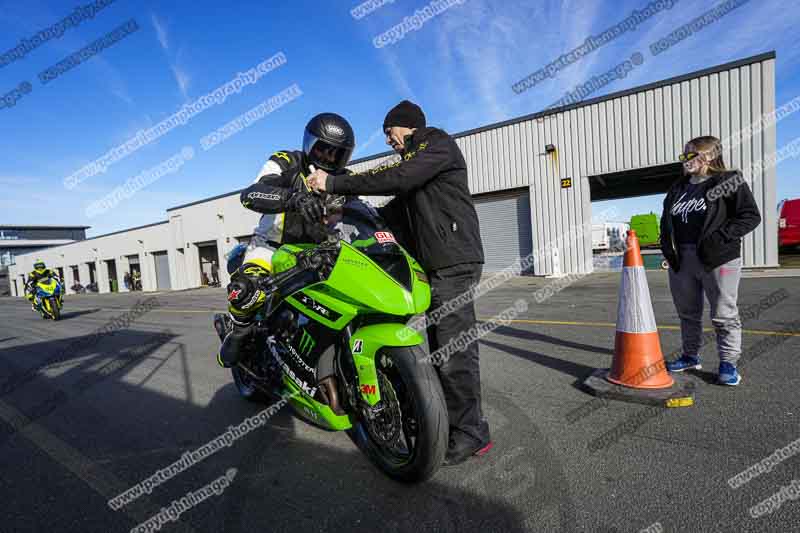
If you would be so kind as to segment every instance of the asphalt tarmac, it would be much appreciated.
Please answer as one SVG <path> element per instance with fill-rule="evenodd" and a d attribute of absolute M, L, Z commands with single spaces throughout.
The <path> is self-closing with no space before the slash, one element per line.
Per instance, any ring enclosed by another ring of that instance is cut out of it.
<path fill-rule="evenodd" d="M 662 409 L 614 401 L 597 402 L 578 385 L 593 369 L 611 365 L 619 274 L 590 275 L 536 305 L 532 294 L 552 281 L 536 278 L 516 278 L 478 299 L 478 316 L 488 320 L 524 297 L 529 310 L 480 340 L 485 410 L 496 446 L 486 457 L 441 470 L 429 483 L 410 487 L 390 481 L 365 459 L 345 435 L 312 428 L 282 408 L 263 426 L 115 511 L 107 501 L 265 408 L 239 398 L 229 373 L 214 363 L 218 343 L 210 316 L 224 306 L 224 290 L 68 296 L 62 322 L 44 322 L 22 299 L 0 298 L 0 494 L 4 506 L 1 532 L 128 532 L 177 500 L 236 469 L 231 482 L 181 514 L 176 521 L 162 524 L 160 531 L 208 532 L 327 531 L 394 531 L 679 532 L 788 532 L 800 529 L 800 500 L 776 496 L 779 507 L 755 519 L 750 509 L 800 478 L 800 453 L 790 452 L 765 472 L 735 489 L 727 480 L 800 438 L 800 277 L 749 278 L 742 281 L 740 306 L 747 311 L 742 385 L 733 389 L 713 384 L 718 362 L 713 341 L 703 350 L 704 370 L 694 373 L 696 404 L 690 408 Z M 648 273 L 664 354 L 680 348 L 678 321 L 663 272 Z M 135 304 L 151 298 L 156 306 L 148 310 Z"/>

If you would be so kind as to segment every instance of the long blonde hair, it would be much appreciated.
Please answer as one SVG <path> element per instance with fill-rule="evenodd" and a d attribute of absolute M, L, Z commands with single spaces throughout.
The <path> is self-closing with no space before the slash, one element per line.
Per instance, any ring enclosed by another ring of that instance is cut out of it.
<path fill-rule="evenodd" d="M 722 143 L 717 137 L 711 136 L 702 136 L 690 140 L 686 145 L 695 151 L 704 153 L 710 156 L 711 160 L 708 164 L 709 170 L 715 173 L 720 173 L 728 171 L 724 163 L 722 153 Z"/>

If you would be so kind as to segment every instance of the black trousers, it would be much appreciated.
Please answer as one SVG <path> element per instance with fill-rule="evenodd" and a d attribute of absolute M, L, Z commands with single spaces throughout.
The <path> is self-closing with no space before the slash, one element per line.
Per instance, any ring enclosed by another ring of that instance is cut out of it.
<path fill-rule="evenodd" d="M 472 440 L 476 447 L 487 444 L 490 438 L 488 423 L 484 420 L 481 403 L 481 388 L 479 358 L 479 346 L 477 340 L 459 351 L 433 358 L 443 388 L 449 416 L 450 437 L 459 443 Z M 482 263 L 466 263 L 428 272 L 431 288 L 431 303 L 428 313 L 429 324 L 427 331 L 431 354 L 458 338 L 463 331 L 465 336 L 476 322 L 474 301 L 470 301 L 455 311 L 438 316 L 435 312 L 439 307 L 463 294 L 480 281 Z"/>

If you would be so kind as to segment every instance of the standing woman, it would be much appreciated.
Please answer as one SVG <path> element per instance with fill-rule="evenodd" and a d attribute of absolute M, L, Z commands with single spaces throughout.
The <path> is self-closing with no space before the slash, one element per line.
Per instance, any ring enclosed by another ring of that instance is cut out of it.
<path fill-rule="evenodd" d="M 667 369 L 672 372 L 701 368 L 699 356 L 702 336 L 702 317 L 705 293 L 710 303 L 710 314 L 716 332 L 719 357 L 719 384 L 734 386 L 740 383 L 741 377 L 737 370 L 737 362 L 741 354 L 742 328 L 738 310 L 738 291 L 742 267 L 741 240 L 761 223 L 761 216 L 751 191 L 739 171 L 727 171 L 723 163 L 721 142 L 716 137 L 704 136 L 689 141 L 680 157 L 685 175 L 670 188 L 665 199 L 661 225 L 661 248 L 670 266 L 669 277 L 671 292 L 681 323 L 683 349 L 681 358 L 667 363 Z"/>

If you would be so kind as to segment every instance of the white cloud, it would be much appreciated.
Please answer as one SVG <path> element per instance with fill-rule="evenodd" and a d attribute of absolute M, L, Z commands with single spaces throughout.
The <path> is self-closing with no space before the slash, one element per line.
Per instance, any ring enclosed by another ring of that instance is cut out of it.
<path fill-rule="evenodd" d="M 397 90 L 402 97 L 415 101 L 418 100 L 417 99 L 404 73 L 403 67 L 401 67 L 399 59 L 393 50 L 389 49 L 383 49 L 382 54 L 386 65 Z"/>
<path fill-rule="evenodd" d="M 369 146 L 377 139 L 383 137 L 383 129 L 378 129 L 372 132 L 365 142 L 358 144 L 355 148 L 353 155 L 354 156 L 362 152 Z"/>
<path fill-rule="evenodd" d="M 184 99 L 188 99 L 188 93 L 187 91 L 190 84 L 190 78 L 188 74 L 182 69 L 176 65 L 171 65 L 172 71 Z"/>
<path fill-rule="evenodd" d="M 153 24 L 154 28 L 156 32 L 157 38 L 161 46 L 165 51 L 169 50 L 169 43 L 167 31 L 166 24 L 161 21 L 154 13 L 151 13 L 151 20 Z"/>
<path fill-rule="evenodd" d="M 170 69 L 181 94 L 185 100 L 189 100 L 188 91 L 191 82 L 191 78 L 186 69 L 181 66 L 181 56 L 184 48 L 179 48 L 178 52 L 172 57 L 170 46 L 170 39 L 168 31 L 167 23 L 160 19 L 155 13 L 151 13 L 151 20 L 158 40 L 167 57 Z"/>

